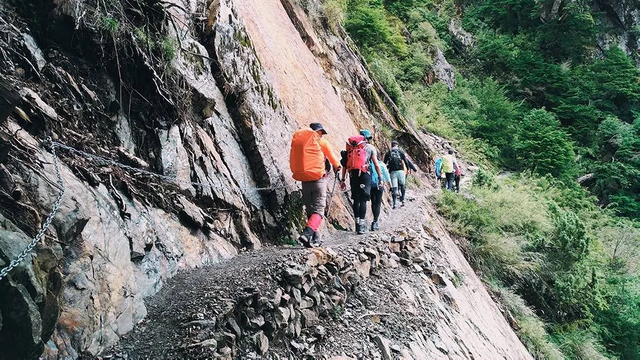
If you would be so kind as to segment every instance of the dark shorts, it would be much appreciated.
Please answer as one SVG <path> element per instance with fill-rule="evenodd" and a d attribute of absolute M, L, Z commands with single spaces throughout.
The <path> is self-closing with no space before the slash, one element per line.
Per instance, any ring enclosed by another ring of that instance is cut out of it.
<path fill-rule="evenodd" d="M 360 200 L 369 201 L 371 197 L 371 176 L 366 172 L 361 172 L 357 170 L 352 170 L 350 173 L 351 199 L 355 200 Z"/>

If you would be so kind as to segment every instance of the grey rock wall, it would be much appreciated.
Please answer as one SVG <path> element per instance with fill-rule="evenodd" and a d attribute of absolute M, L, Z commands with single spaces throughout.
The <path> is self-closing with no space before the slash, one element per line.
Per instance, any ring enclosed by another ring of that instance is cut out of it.
<path fill-rule="evenodd" d="M 602 51 L 612 46 L 618 46 L 634 59 L 640 66 L 640 60 L 637 53 L 640 49 L 640 37 L 637 30 L 640 23 L 640 2 L 633 0 L 600 0 L 593 3 L 594 10 L 601 12 L 606 15 L 601 20 L 608 30 L 598 35 L 598 49 Z"/>
<path fill-rule="evenodd" d="M 23 35 L 26 57 L 32 59 L 38 70 L 66 80 L 60 83 L 29 83 L 29 79 L 15 78 L 23 86 L 21 106 L 33 120 L 40 119 L 54 139 L 108 158 L 125 161 L 115 150 L 118 145 L 140 164 L 151 164 L 151 170 L 175 180 L 168 182 L 143 176 L 112 165 L 99 164 L 58 148 L 66 194 L 51 228 L 32 256 L 0 283 L 3 298 L 0 345 L 21 344 L 0 358 L 35 358 L 45 349 L 45 358 L 93 356 L 114 343 L 146 315 L 144 298 L 156 293 L 167 279 L 180 270 L 228 259 L 244 248 L 259 248 L 263 242 L 289 235 L 295 221 L 284 204 L 298 188 L 288 176 L 288 157 L 281 150 L 288 147 L 288 139 L 294 128 L 269 84 L 256 80 L 265 76 L 240 23 L 233 15 L 230 2 L 223 2 L 213 16 L 215 25 L 207 35 L 195 31 L 194 20 L 186 10 L 203 10 L 204 1 L 178 1 L 167 10 L 176 19 L 183 19 L 171 34 L 183 49 L 170 64 L 193 104 L 193 110 L 175 117 L 171 112 L 156 114 L 155 127 L 150 129 L 143 116 L 117 103 L 113 115 L 109 115 L 119 96 L 119 79 L 107 71 L 87 75 L 67 66 L 78 59 L 66 57 L 51 49 L 42 51 L 35 36 Z M 7 164 L 18 185 L 30 195 L 15 205 L 35 209 L 37 223 L 19 227 L 21 219 L 3 207 L 1 224 L 0 266 L 4 266 L 22 251 L 50 209 L 56 193 L 52 154 L 40 146 L 41 134 L 14 117 L 9 124 L 9 130 L 18 134 L 12 141 L 12 153 L 23 147 L 31 149 L 27 158 Z M 87 14 L 92 5 L 78 0 L 52 4 L 51 23 L 72 20 L 72 31 L 90 31 Z M 154 75 L 154 83 L 169 104 L 171 92 L 150 64 L 144 64 Z M 114 122 L 114 126 L 81 129 L 90 118 Z M 55 87 L 74 95 L 61 101 Z M 258 187 L 278 187 L 266 191 Z"/>

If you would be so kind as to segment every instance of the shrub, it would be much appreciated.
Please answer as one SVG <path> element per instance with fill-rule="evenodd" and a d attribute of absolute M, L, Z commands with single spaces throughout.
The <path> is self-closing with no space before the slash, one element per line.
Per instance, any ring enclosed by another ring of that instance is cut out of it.
<path fill-rule="evenodd" d="M 524 168 L 529 169 L 539 174 L 544 175 L 549 174 L 556 177 L 565 178 L 572 176 L 575 172 L 575 167 L 574 163 L 575 155 L 572 143 L 569 138 L 566 132 L 561 129 L 559 123 L 553 114 L 541 109 L 537 109 L 529 112 L 524 118 L 518 130 L 518 137 L 514 143 L 518 161 L 522 164 Z"/>
<path fill-rule="evenodd" d="M 550 339 L 544 323 L 524 301 L 524 300 L 512 291 L 494 282 L 488 283 L 490 291 L 497 295 L 498 299 L 509 313 L 515 318 L 517 325 L 517 332 L 521 340 L 531 354 L 538 359 L 561 360 L 566 359 L 560 350 Z"/>
<path fill-rule="evenodd" d="M 368 62 L 374 76 L 380 83 L 391 98 L 398 106 L 402 107 L 404 103 L 402 90 L 396 80 L 395 70 L 392 64 L 392 61 L 387 58 L 377 57 L 372 57 Z"/>
<path fill-rule="evenodd" d="M 334 32 L 336 32 L 337 28 L 344 22 L 347 9 L 347 0 L 324 0 L 324 13 L 328 23 L 331 27 Z"/>
<path fill-rule="evenodd" d="M 598 339 L 591 333 L 589 331 L 576 329 L 577 330 L 563 331 L 556 332 L 553 336 L 553 339 L 563 353 L 567 358 L 579 360 L 602 360 L 610 358 L 604 355 L 606 351 L 603 346 L 598 343 Z"/>
<path fill-rule="evenodd" d="M 406 54 L 407 50 L 406 43 L 402 35 L 399 30 L 393 27 L 381 2 L 377 0 L 349 0 L 347 7 L 347 15 L 344 24 L 345 28 L 357 44 L 369 52 L 382 51 L 388 54 L 392 54 L 402 56 Z"/>

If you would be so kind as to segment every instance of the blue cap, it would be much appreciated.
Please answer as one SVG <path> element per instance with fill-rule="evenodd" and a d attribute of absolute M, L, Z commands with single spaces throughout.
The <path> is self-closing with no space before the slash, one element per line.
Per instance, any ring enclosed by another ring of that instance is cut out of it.
<path fill-rule="evenodd" d="M 323 127 L 321 123 L 311 123 L 310 126 L 311 129 L 315 131 L 320 131 L 324 134 L 327 134 L 327 132 Z"/>
<path fill-rule="evenodd" d="M 366 129 L 361 129 L 360 131 L 360 135 L 364 136 L 366 139 L 370 139 L 372 138 L 371 131 Z"/>

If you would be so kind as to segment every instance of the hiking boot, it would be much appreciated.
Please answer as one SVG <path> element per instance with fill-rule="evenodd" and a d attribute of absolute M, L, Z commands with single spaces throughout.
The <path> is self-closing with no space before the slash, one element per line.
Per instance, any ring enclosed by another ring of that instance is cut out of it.
<path fill-rule="evenodd" d="M 364 234 L 366 228 L 365 219 L 359 219 L 359 221 L 357 227 L 357 234 L 360 235 Z"/>
<path fill-rule="evenodd" d="M 392 209 L 396 209 L 396 204 L 393 204 Z"/>
<path fill-rule="evenodd" d="M 372 221 L 371 227 L 371 231 L 375 231 L 379 230 L 379 225 L 378 221 L 374 221 L 373 223 Z"/>
<path fill-rule="evenodd" d="M 299 236 L 298 241 L 302 243 L 305 247 L 312 247 L 311 243 L 312 237 L 313 239 L 314 232 L 310 227 L 306 227 L 303 231 L 303 233 Z"/>
<path fill-rule="evenodd" d="M 312 238 L 310 242 L 310 246 L 313 247 L 319 247 L 323 244 L 322 243 L 320 240 L 320 236 L 318 232 L 314 232 Z"/>
<path fill-rule="evenodd" d="M 405 207 L 403 206 L 405 206 L 405 201 L 402 201 L 401 206 Z"/>

